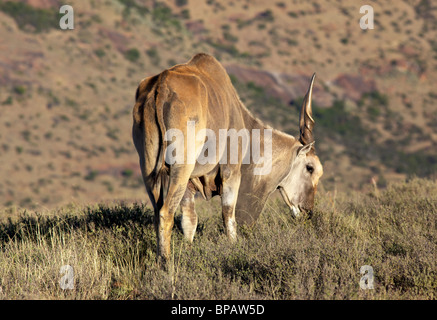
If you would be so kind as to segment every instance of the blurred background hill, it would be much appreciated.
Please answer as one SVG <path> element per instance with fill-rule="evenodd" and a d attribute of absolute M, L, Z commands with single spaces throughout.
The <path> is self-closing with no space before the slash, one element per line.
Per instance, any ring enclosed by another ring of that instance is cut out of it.
<path fill-rule="evenodd" d="M 136 86 L 141 79 L 188 60 L 197 52 L 209 52 L 223 63 L 243 101 L 252 112 L 267 123 L 292 135 L 298 135 L 298 110 L 313 71 L 317 73 L 313 104 L 317 150 L 325 168 L 320 189 L 325 190 L 366 190 L 373 180 L 381 189 L 390 182 L 414 176 L 436 179 L 437 159 L 437 4 L 430 0 L 404 1 L 276 1 L 112 0 L 68 1 L 74 9 L 74 30 L 60 30 L 59 25 L 61 1 L 55 0 L 0 1 L 0 207 L 38 209 L 55 207 L 68 203 L 83 203 L 119 200 L 144 200 L 146 196 L 140 174 L 137 157 L 131 138 L 132 111 Z M 361 30 L 359 8 L 365 3 L 375 8 L 374 30 Z"/>

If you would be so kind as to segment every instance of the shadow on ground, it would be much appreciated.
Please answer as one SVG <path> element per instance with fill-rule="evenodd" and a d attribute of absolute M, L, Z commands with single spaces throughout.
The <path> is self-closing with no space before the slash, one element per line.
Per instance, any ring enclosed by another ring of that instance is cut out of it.
<path fill-rule="evenodd" d="M 0 242 L 4 244 L 12 240 L 18 241 L 24 239 L 29 239 L 35 241 L 44 237 L 49 237 L 54 229 L 62 232 L 67 232 L 78 229 L 86 233 L 93 232 L 104 229 L 113 229 L 120 228 L 127 229 L 135 225 L 146 227 L 154 224 L 154 215 L 152 210 L 141 204 L 136 204 L 129 206 L 123 204 L 112 207 L 101 205 L 97 207 L 90 207 L 83 209 L 83 212 L 67 213 L 63 213 L 58 216 L 46 216 L 39 214 L 31 215 L 25 212 L 16 220 L 9 218 L 6 222 L 0 223 Z"/>

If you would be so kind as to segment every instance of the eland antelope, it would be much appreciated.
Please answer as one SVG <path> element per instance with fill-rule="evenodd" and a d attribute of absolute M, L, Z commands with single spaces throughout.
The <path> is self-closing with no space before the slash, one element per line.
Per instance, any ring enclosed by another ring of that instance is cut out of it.
<path fill-rule="evenodd" d="M 262 121 L 254 117 L 242 103 L 225 69 L 214 57 L 200 52 L 185 64 L 180 64 L 168 69 L 157 75 L 143 79 L 137 88 L 135 105 L 133 111 L 133 139 L 138 155 L 144 183 L 155 212 L 155 224 L 159 256 L 167 260 L 170 254 L 170 242 L 176 208 L 180 205 L 182 210 L 182 227 L 184 235 L 189 241 L 193 240 L 198 220 L 194 207 L 195 194 L 199 192 L 207 200 L 216 195 L 221 196 L 222 214 L 226 233 L 230 239 L 236 239 L 236 223 L 252 225 L 261 213 L 269 196 L 277 189 L 295 216 L 304 211 L 311 214 L 318 182 L 324 170 L 315 152 L 311 103 L 314 74 L 300 110 L 300 135 L 299 139 L 265 125 Z M 177 132 L 183 139 L 177 144 Z M 218 137 L 223 138 L 217 143 Z"/>

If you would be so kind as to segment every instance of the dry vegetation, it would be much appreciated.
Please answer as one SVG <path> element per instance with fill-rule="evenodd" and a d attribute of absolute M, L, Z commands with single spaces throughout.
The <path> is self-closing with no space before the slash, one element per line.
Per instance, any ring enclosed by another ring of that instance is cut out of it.
<path fill-rule="evenodd" d="M 382 191 L 375 190 L 367 195 L 355 193 L 323 193 L 318 196 L 315 216 L 311 219 L 292 219 L 282 203 L 271 201 L 254 229 L 240 229 L 238 241 L 231 245 L 223 233 L 217 200 L 210 203 L 200 202 L 197 207 L 200 219 L 197 235 L 192 246 L 186 242 L 176 224 L 173 240 L 173 256 L 169 272 L 164 271 L 156 264 L 153 213 L 143 205 L 118 204 L 85 207 L 69 206 L 60 210 L 36 214 L 20 213 L 19 218 L 6 219 L 3 211 L 0 227 L 0 298 L 7 299 L 276 299 L 436 299 L 437 271 L 436 265 L 437 245 L 436 221 L 437 217 L 437 183 L 427 180 L 415 179 L 406 183 L 395 184 Z M 59 286 L 61 265 L 72 265 L 74 272 L 74 290 L 62 290 Z M 373 266 L 375 279 L 374 289 L 362 290 L 359 285 L 361 265 Z"/>
<path fill-rule="evenodd" d="M 364 31 L 359 28 L 359 1 L 266 1 L 118 0 L 70 1 L 75 13 L 75 30 L 59 30 L 59 0 L 0 1 L 0 274 L 0 299 L 341 299 L 437 299 L 436 245 L 437 95 L 435 90 L 437 63 L 437 6 L 430 0 L 369 2 L 375 9 L 375 29 Z M 173 241 L 173 258 L 169 274 L 161 270 L 155 261 L 155 239 L 152 214 L 145 204 L 134 205 L 146 198 L 130 133 L 135 90 L 139 81 L 177 63 L 183 63 L 199 51 L 214 55 L 226 66 L 241 97 L 251 111 L 267 123 L 296 136 L 298 108 L 312 72 L 317 73 L 314 101 L 316 145 L 325 170 L 321 183 L 316 213 L 312 220 L 292 220 L 283 204 L 271 201 L 254 230 L 240 230 L 237 244 L 229 244 L 224 235 L 217 201 L 197 204 L 201 223 L 193 245 L 187 244 L 176 226 Z M 375 275 L 375 290 L 362 290 L 359 286 L 361 265 L 372 265 Z M 59 286 L 61 265 L 73 265 L 75 290 L 62 290 Z M 413 176 L 427 178 L 392 184 Z M 366 191 L 372 178 L 378 189 Z"/>

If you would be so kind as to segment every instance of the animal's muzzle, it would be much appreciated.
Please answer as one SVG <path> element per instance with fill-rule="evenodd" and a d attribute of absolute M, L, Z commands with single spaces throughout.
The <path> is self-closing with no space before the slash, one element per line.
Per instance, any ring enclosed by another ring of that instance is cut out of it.
<path fill-rule="evenodd" d="M 307 213 L 308 219 L 311 219 L 313 215 L 313 210 L 311 209 L 306 209 L 299 206 L 298 209 L 299 207 L 300 212 L 304 212 Z"/>
<path fill-rule="evenodd" d="M 308 219 L 311 219 L 313 215 L 313 210 L 311 209 L 307 209 L 303 208 L 300 206 L 296 206 L 292 205 L 290 208 L 292 212 L 293 216 L 294 217 L 296 218 L 300 216 L 302 212 L 303 213 L 306 213 L 308 217 Z"/>

